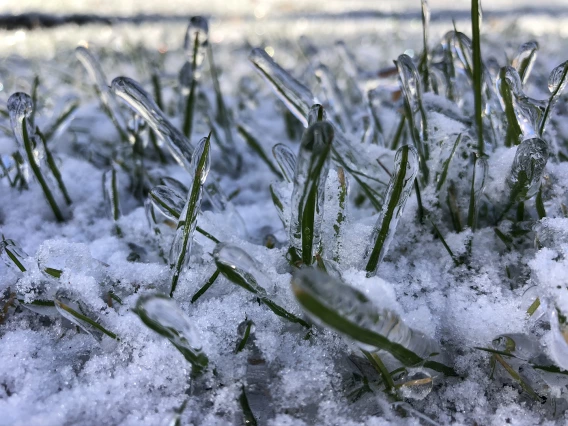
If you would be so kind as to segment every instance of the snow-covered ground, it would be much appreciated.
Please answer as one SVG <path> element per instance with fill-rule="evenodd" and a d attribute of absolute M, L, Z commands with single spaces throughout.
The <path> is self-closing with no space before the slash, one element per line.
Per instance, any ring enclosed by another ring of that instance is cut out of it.
<path fill-rule="evenodd" d="M 440 348 L 441 354 L 430 357 L 453 369 L 454 376 L 428 367 L 427 359 L 394 373 L 402 363 L 385 351 L 377 352 L 394 378 L 394 392 L 359 349 L 371 349 L 348 333 L 332 331 L 320 317 L 310 329 L 276 315 L 260 297 L 237 286 L 222 273 L 198 300 L 191 301 L 220 265 L 219 246 L 197 231 L 187 268 L 183 268 L 173 299 L 182 312 L 171 307 L 157 312 L 156 322 L 169 320 L 189 341 L 173 340 L 208 357 L 208 368 L 199 378 L 180 350 L 141 321 L 141 296 L 170 292 L 172 273 L 170 253 L 178 219 L 159 216 L 156 224 L 149 219 L 135 183 L 141 181 L 145 191 L 173 177 L 190 188 L 193 177 L 171 157 L 165 145 L 160 148 L 167 161 L 161 163 L 145 129 L 140 134 L 145 146 L 142 167 L 101 106 L 91 79 L 77 59 L 74 47 L 84 45 L 99 59 L 109 84 L 118 75 L 133 78 L 154 94 L 153 75 L 161 82 L 163 110 L 175 127 L 182 129 L 186 97 L 179 75 L 186 58 L 182 46 L 187 23 L 173 20 L 140 24 L 66 26 L 40 30 L 0 31 L 0 155 L 7 166 L 15 150 L 26 153 L 14 136 L 6 104 L 15 91 L 31 94 L 38 75 L 35 123 L 45 134 L 69 106 L 78 103 L 70 121 L 47 141 L 72 203 L 67 205 L 39 145 L 36 155 L 65 220 L 58 222 L 31 170 L 28 190 L 12 186 L 7 177 L 0 178 L 0 234 L 20 247 L 21 271 L 7 253 L 16 253 L 14 246 L 2 245 L 0 271 L 0 425 L 135 425 L 180 424 L 211 425 L 250 423 L 243 394 L 258 425 L 564 424 L 568 419 L 566 317 L 568 313 L 568 198 L 568 113 L 566 93 L 561 96 L 545 133 L 537 135 L 527 111 L 540 103 L 518 95 L 523 140 L 542 135 L 550 152 L 544 173 L 535 180 L 546 218 L 535 195 L 525 202 L 525 213 L 516 213 L 517 204 L 500 217 L 511 195 L 511 173 L 518 148 L 505 146 L 506 122 L 496 97 L 491 104 L 497 135 L 487 135 L 487 177 L 474 233 L 467 225 L 476 138 L 473 121 L 473 95 L 465 71 L 459 74 L 454 102 L 431 92 L 422 94 L 427 117 L 430 180 L 419 178 L 424 219 L 414 190 L 407 201 L 389 249 L 375 276 L 367 277 L 364 260 L 379 213 L 352 173 L 346 173 L 349 187 L 346 218 L 337 231 L 341 182 L 338 161 L 332 161 L 327 179 L 322 228 L 323 257 L 329 273 L 369 299 L 364 305 L 335 280 L 329 304 L 379 328 L 386 308 L 394 325 L 380 333 L 413 350 L 418 335 Z M 397 173 L 392 146 L 403 107 L 396 73 L 384 71 L 404 52 L 417 61 L 423 46 L 419 2 L 219 2 L 18 2 L 9 0 L 0 7 L 0 13 L 89 13 L 126 16 L 137 14 L 210 14 L 209 39 L 219 75 L 220 87 L 230 113 L 234 146 L 225 138 L 207 57 L 198 88 L 207 100 L 198 98 L 191 139 L 193 146 L 216 125 L 211 145 L 211 169 L 206 182 L 215 181 L 232 200 L 226 208 L 217 208 L 206 198 L 196 224 L 219 240 L 239 247 L 257 263 L 237 259 L 267 291 L 267 297 L 298 318 L 309 320 L 301 306 L 302 276 L 288 259 L 289 237 L 273 202 L 269 184 L 282 196 L 285 221 L 289 221 L 293 184 L 284 182 L 270 150 L 280 142 L 297 155 L 304 128 L 254 70 L 247 56 L 257 45 L 311 90 L 325 106 L 338 134 L 342 126 L 360 171 L 369 174 L 381 200 L 392 173 Z M 483 23 L 482 52 L 494 83 L 500 67 L 510 64 L 521 44 L 534 39 L 539 43 L 538 57 L 524 89 L 531 98 L 548 100 L 547 80 L 552 69 L 567 60 L 568 16 L 563 0 L 524 16 L 490 13 Z M 442 61 L 434 48 L 452 28 L 451 16 L 442 15 L 431 23 L 429 41 L 433 62 Z M 373 121 L 365 100 L 357 97 L 377 88 L 376 110 L 383 130 L 360 124 Z M 494 1 L 483 6 L 486 11 L 532 8 L 534 2 Z M 314 77 L 317 64 L 325 64 L 337 81 L 341 97 L 334 97 L 333 86 Z M 113 221 L 108 182 L 114 169 L 121 215 Z M 106 332 L 55 307 L 53 302 L 65 302 L 104 328 Z M 261 146 L 274 170 L 244 140 L 238 126 L 248 130 Z M 432 12 L 468 9 L 469 3 L 430 1 Z M 463 135 L 442 185 L 437 186 L 458 134 Z M 467 13 L 456 14 L 456 29 L 472 34 Z M 130 120 L 131 109 L 111 93 L 120 114 Z M 248 320 L 254 323 L 250 337 L 239 351 Z M 343 40 L 357 67 L 344 56 L 337 40 Z M 382 316 L 366 318 L 364 309 L 376 309 Z M 410 133 L 402 131 L 402 143 L 412 144 Z M 409 326 L 414 337 L 399 337 Z M 462 215 L 462 226 L 456 225 L 455 211 Z M 348 14 L 364 9 L 370 16 Z M 142 181 L 133 170 L 143 170 Z"/>

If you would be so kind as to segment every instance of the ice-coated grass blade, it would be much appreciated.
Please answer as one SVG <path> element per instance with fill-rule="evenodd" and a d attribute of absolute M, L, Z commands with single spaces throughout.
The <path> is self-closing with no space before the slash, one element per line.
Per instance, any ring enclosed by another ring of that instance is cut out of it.
<path fill-rule="evenodd" d="M 38 137 L 41 141 L 43 146 L 46 160 L 48 166 L 52 173 L 65 200 L 67 204 L 71 206 L 72 202 L 62 178 L 61 174 L 57 166 L 54 158 L 48 146 L 46 137 L 44 137 L 40 130 L 36 127 L 36 133 Z"/>
<path fill-rule="evenodd" d="M 405 145 L 398 150 L 395 157 L 395 165 L 394 172 L 389 183 L 384 203 L 374 228 L 370 244 L 367 249 L 364 257 L 365 269 L 368 275 L 375 275 L 379 264 L 385 255 L 394 236 L 398 222 L 404 210 L 405 205 L 414 185 L 414 181 L 418 173 L 419 163 L 418 153 L 415 148 Z"/>
<path fill-rule="evenodd" d="M 274 165 L 262 147 L 261 143 L 254 137 L 251 131 L 247 127 L 242 124 L 238 124 L 237 129 L 239 134 L 247 144 L 263 161 L 276 176 L 280 178 L 282 177 L 279 171 Z"/>
<path fill-rule="evenodd" d="M 287 207 L 285 198 L 278 186 L 274 184 L 270 184 L 269 187 L 271 198 L 276 209 L 278 215 L 285 229 L 289 229 L 290 222 L 289 219 L 289 215 L 286 208 Z"/>
<path fill-rule="evenodd" d="M 197 291 L 191 299 L 191 303 L 195 303 L 213 284 L 216 280 L 220 273 L 219 269 L 216 269 L 212 276 L 208 279 L 206 283 Z"/>
<path fill-rule="evenodd" d="M 98 323 L 98 322 L 92 318 L 96 318 L 96 314 L 81 301 L 79 296 L 65 289 L 59 289 L 54 298 L 55 309 L 65 318 L 71 321 L 100 342 L 103 334 L 105 334 L 114 339 L 118 339 L 117 335 L 111 332 Z"/>
<path fill-rule="evenodd" d="M 122 234 L 120 228 L 117 223 L 121 216 L 120 201 L 118 186 L 118 178 L 116 170 L 114 167 L 104 172 L 102 177 L 103 183 L 103 193 L 107 208 L 111 218 L 115 223 L 116 231 L 119 236 Z"/>
<path fill-rule="evenodd" d="M 174 159 L 183 167 L 189 171 L 194 149 L 188 139 L 178 130 L 171 123 L 162 112 L 148 93 L 134 80 L 127 77 L 117 77 L 112 81 L 111 88 L 112 92 L 122 99 L 136 112 L 142 117 L 161 139 L 165 141 Z"/>
<path fill-rule="evenodd" d="M 270 299 L 263 284 L 268 285 L 270 284 L 266 276 L 260 270 L 258 263 L 239 247 L 225 243 L 221 243 L 216 246 L 213 255 L 218 269 L 229 280 L 255 295 L 261 303 L 265 305 L 277 315 L 287 320 L 301 325 L 310 329 L 310 324 L 286 310 Z"/>
<path fill-rule="evenodd" d="M 539 138 L 526 139 L 518 146 L 507 181 L 509 189 L 509 200 L 500 218 L 516 203 L 523 202 L 533 197 L 539 189 L 541 180 L 549 155 L 549 148 L 547 142 Z"/>
<path fill-rule="evenodd" d="M 536 58 L 539 47 L 538 43 L 535 41 L 531 41 L 521 45 L 518 50 L 517 54 L 513 60 L 512 65 L 517 71 L 519 75 L 523 85 L 525 85 L 531 72 L 534 62 Z"/>
<path fill-rule="evenodd" d="M 90 77 L 101 102 L 101 105 L 103 109 L 113 122 L 123 141 L 128 141 L 128 134 L 126 122 L 118 103 L 112 91 L 109 87 L 107 78 L 102 69 L 99 62 L 88 48 L 82 46 L 78 46 L 75 51 L 76 56 L 86 70 Z"/>
<path fill-rule="evenodd" d="M 185 66 L 188 67 L 188 71 L 191 81 L 184 114 L 183 133 L 189 140 L 192 132 L 195 104 L 197 97 L 198 84 L 201 76 L 203 62 L 208 45 L 208 22 L 204 17 L 198 16 L 193 16 L 190 20 L 186 33 L 184 43 L 184 48 L 187 61 Z"/>
<path fill-rule="evenodd" d="M 22 131 L 23 135 L 24 147 L 28 161 L 28 163 L 40 185 L 47 200 L 58 222 L 63 222 L 65 219 L 43 175 L 37 162 L 33 151 L 33 147 L 30 136 L 28 132 L 28 125 L 27 120 L 24 116 L 23 120 Z"/>
<path fill-rule="evenodd" d="M 192 366 L 192 376 L 195 377 L 200 375 L 207 368 L 209 361 L 207 356 L 202 352 L 200 338 L 191 321 L 173 300 L 163 295 L 155 294 L 157 295 L 145 295 L 140 297 L 137 302 L 134 312 L 138 315 L 145 325 L 159 334 L 167 338 L 180 352 Z"/>
<path fill-rule="evenodd" d="M 411 58 L 408 55 L 404 54 L 399 56 L 395 63 L 398 73 L 399 82 L 404 98 L 405 114 L 408 121 L 409 129 L 414 145 L 420 157 L 420 165 L 424 182 L 428 182 L 429 176 L 429 170 L 427 164 L 429 157 L 428 134 L 428 129 L 426 113 L 422 100 L 422 91 L 420 79 L 418 72 Z M 416 118 L 416 113 L 419 113 L 420 118 Z"/>
<path fill-rule="evenodd" d="M 35 126 L 35 116 L 38 106 L 38 91 L 40 82 L 39 77 L 37 74 L 34 78 L 32 86 L 31 96 L 33 108 L 30 115 L 29 120 L 29 122 L 31 126 Z"/>
<path fill-rule="evenodd" d="M 329 69 L 324 64 L 319 64 L 315 69 L 315 74 L 331 106 L 330 110 L 334 112 L 335 120 L 340 126 L 344 132 L 350 132 L 354 126 L 343 99 L 343 96 L 333 75 Z"/>
<path fill-rule="evenodd" d="M 507 130 L 505 138 L 505 146 L 509 146 L 518 145 L 520 142 L 522 130 L 517 120 L 515 112 L 515 91 L 520 83 L 520 78 L 514 78 L 519 76 L 511 72 L 512 67 L 503 67 L 500 71 L 497 86 L 507 121 Z"/>
<path fill-rule="evenodd" d="M 537 196 L 535 200 L 535 205 L 539 219 L 544 219 L 542 218 L 546 217 L 546 212 L 542 197 L 542 185 L 541 185 L 537 194 Z"/>
<path fill-rule="evenodd" d="M 239 403 L 241 406 L 243 417 L 243 423 L 248 426 L 257 426 L 257 422 L 251 409 L 246 395 L 245 387 L 243 384 L 239 398 Z"/>
<path fill-rule="evenodd" d="M 286 181 L 291 183 L 293 182 L 296 165 L 296 156 L 286 145 L 282 144 L 277 144 L 273 146 L 272 152 L 274 157 L 281 170 L 283 176 Z"/>
<path fill-rule="evenodd" d="M 391 393 L 394 389 L 395 385 L 391 375 L 386 367 L 378 355 L 362 349 L 362 352 L 373 367 L 381 376 L 385 385 L 387 392 Z"/>
<path fill-rule="evenodd" d="M 333 225 L 335 240 L 336 244 L 334 251 L 333 259 L 336 263 L 340 261 L 340 253 L 342 237 L 345 232 L 343 228 L 347 218 L 347 211 L 348 191 L 349 187 L 347 177 L 343 169 L 339 167 L 337 170 L 339 189 L 338 187 L 337 199 L 338 209 L 335 221 Z"/>
<path fill-rule="evenodd" d="M 471 0 L 471 13 L 472 35 L 472 55 L 473 57 L 472 76 L 474 96 L 474 106 L 475 110 L 474 119 L 478 141 L 478 154 L 483 157 L 485 148 L 483 133 L 483 89 L 484 71 L 482 62 L 480 33 L 482 16 L 481 4 L 481 0 Z"/>
<path fill-rule="evenodd" d="M 270 85 L 280 99 L 285 103 L 288 108 L 302 123 L 307 128 L 307 117 L 311 106 L 316 103 L 314 97 L 309 89 L 295 79 L 286 71 L 272 60 L 272 59 L 262 48 L 255 48 L 250 52 L 249 59 L 257 71 Z"/>
<path fill-rule="evenodd" d="M 192 182 L 186 203 L 179 219 L 174 239 L 170 253 L 170 262 L 173 269 L 173 274 L 170 292 L 170 297 L 172 297 L 177 285 L 182 269 L 188 265 L 189 261 L 193 236 L 197 223 L 197 216 L 201 206 L 203 187 L 210 168 L 210 133 L 209 136 L 202 139 L 197 148 L 192 163 Z"/>
<path fill-rule="evenodd" d="M 290 244 L 293 258 L 301 258 L 305 265 L 311 265 L 315 254 L 320 252 L 321 232 L 321 225 L 323 217 L 323 204 L 325 192 L 325 182 L 329 169 L 331 147 L 334 136 L 334 129 L 329 122 L 321 121 L 311 125 L 304 133 L 297 156 L 291 205 L 290 236 Z"/>
<path fill-rule="evenodd" d="M 475 156 L 473 167 L 473 173 L 470 190 L 470 198 L 468 212 L 468 218 L 467 225 L 473 232 L 477 227 L 477 218 L 481 201 L 485 186 L 485 183 L 488 171 L 487 159 Z"/>
<path fill-rule="evenodd" d="M 541 136 L 544 132 L 550 117 L 551 112 L 568 82 L 568 61 L 566 61 L 555 68 L 554 68 L 549 77 L 548 83 L 548 87 L 551 94 L 542 118 L 541 125 L 539 131 Z"/>
<path fill-rule="evenodd" d="M 152 206 L 158 209 L 163 214 L 170 219 L 177 221 L 182 213 L 185 203 L 184 197 L 177 189 L 163 185 L 158 185 L 150 190 L 148 194 L 148 199 Z M 209 233 L 197 225 L 195 230 L 214 242 L 219 244 L 219 240 Z"/>
<path fill-rule="evenodd" d="M 72 120 L 79 106 L 79 100 L 73 100 L 68 104 L 56 120 L 49 127 L 45 132 L 45 140 L 50 141 L 56 135 L 62 132 Z"/>
<path fill-rule="evenodd" d="M 437 180 L 436 191 L 440 191 L 445 182 L 451 161 L 460 142 L 462 138 L 461 132 L 456 139 L 452 148 L 452 150 L 448 158 L 444 162 L 442 167 L 442 171 L 439 178 Z"/>
<path fill-rule="evenodd" d="M 246 319 L 245 320 L 243 324 L 242 322 L 239 326 L 239 333 L 244 324 L 244 331 L 242 334 L 242 338 L 240 339 L 238 344 L 235 350 L 235 353 L 238 353 L 242 351 L 245 347 L 251 335 L 251 331 L 254 330 L 254 324 L 252 320 Z"/>
<path fill-rule="evenodd" d="M 306 312 L 317 322 L 335 330 L 351 338 L 360 348 L 372 352 L 383 350 L 388 352 L 405 366 L 423 365 L 428 368 L 450 375 L 455 375 L 453 369 L 429 358 L 439 355 L 440 351 L 438 344 L 431 339 L 407 327 L 394 312 L 387 310 L 381 310 L 374 306 L 364 294 L 334 278 L 316 269 L 306 268 L 296 272 L 291 281 L 292 288 L 297 300 Z"/>
<path fill-rule="evenodd" d="M 2 241 L 0 241 L 0 257 L 6 266 L 10 267 L 15 266 L 18 270 L 22 272 L 26 272 L 26 269 L 24 265 L 25 261 L 24 260 L 27 255 L 17 243 L 11 239 L 6 239 L 2 234 Z"/>
<path fill-rule="evenodd" d="M 419 70 L 422 76 L 425 91 L 429 91 L 434 88 L 430 87 L 432 82 L 430 75 L 430 58 L 428 44 L 428 39 L 430 19 L 431 13 L 427 0 L 421 0 L 422 33 L 423 37 L 423 50 L 422 55 L 420 59 Z"/>

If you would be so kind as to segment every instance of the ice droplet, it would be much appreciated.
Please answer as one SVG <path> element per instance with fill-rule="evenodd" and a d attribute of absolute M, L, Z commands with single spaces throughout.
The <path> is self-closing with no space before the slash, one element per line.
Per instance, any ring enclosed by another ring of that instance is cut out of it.
<path fill-rule="evenodd" d="M 397 386 L 401 397 L 416 400 L 421 400 L 425 398 L 429 395 L 433 388 L 433 379 L 429 372 L 422 368 L 409 368 Z"/>

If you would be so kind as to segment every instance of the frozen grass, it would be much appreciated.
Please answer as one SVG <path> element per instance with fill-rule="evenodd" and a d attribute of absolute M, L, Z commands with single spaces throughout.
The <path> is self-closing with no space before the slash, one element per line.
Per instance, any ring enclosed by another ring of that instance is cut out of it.
<path fill-rule="evenodd" d="M 0 108 L 2 272 L 0 314 L 0 424 L 505 424 L 565 423 L 568 406 L 568 281 L 568 199 L 568 137 L 566 93 L 568 62 L 551 54 L 560 42 L 539 44 L 516 32 L 509 46 L 485 32 L 478 1 L 472 0 L 472 23 L 461 23 L 441 37 L 432 29 L 427 1 L 422 1 L 422 25 L 414 48 L 429 47 L 420 54 L 390 46 L 302 37 L 276 38 L 254 50 L 242 43 L 213 44 L 216 29 L 203 18 L 193 17 L 177 49 L 156 49 L 124 43 L 119 50 L 84 45 L 47 63 L 9 57 L 0 66 L 7 103 Z"/>

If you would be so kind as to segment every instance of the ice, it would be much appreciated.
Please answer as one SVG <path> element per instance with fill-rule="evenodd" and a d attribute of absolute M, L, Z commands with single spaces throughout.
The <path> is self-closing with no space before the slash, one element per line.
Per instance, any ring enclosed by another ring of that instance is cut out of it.
<path fill-rule="evenodd" d="M 347 132 L 351 131 L 354 127 L 351 117 L 347 112 L 347 108 L 343 99 L 343 96 L 338 87 L 335 78 L 329 69 L 324 64 L 319 64 L 315 69 L 315 74 L 324 92 L 330 107 L 330 111 L 334 111 L 336 123 L 337 121 L 343 130 Z"/>
<path fill-rule="evenodd" d="M 108 81 L 98 61 L 89 49 L 84 46 L 78 46 L 75 51 L 75 53 L 78 59 L 86 69 L 103 104 L 122 136 L 127 136 L 127 124 L 118 103 L 112 90 L 108 85 Z"/>
<path fill-rule="evenodd" d="M 323 214 L 323 205 L 325 193 L 325 182 L 329 169 L 331 145 L 334 137 L 334 131 L 331 124 L 322 121 L 312 124 L 304 133 L 297 158 L 294 176 L 294 188 L 291 199 L 290 244 L 305 264 L 310 265 L 313 261 L 313 257 L 320 251 L 321 229 Z"/>
<path fill-rule="evenodd" d="M 23 131 L 22 127 L 24 118 L 27 118 L 28 132 L 29 136 L 33 134 L 33 123 L 28 122 L 33 109 L 33 103 L 31 97 L 25 93 L 17 92 L 10 96 L 7 103 L 7 108 L 9 113 L 11 126 L 20 149 L 24 149 Z"/>
<path fill-rule="evenodd" d="M 510 202 L 524 201 L 535 195 L 539 188 L 541 179 L 549 156 L 549 148 L 547 143 L 543 140 L 539 138 L 531 138 L 523 141 L 518 147 L 513 162 L 507 182 L 510 192 Z"/>
<path fill-rule="evenodd" d="M 291 112 L 307 127 L 307 118 L 310 108 L 316 101 L 310 90 L 295 79 L 286 71 L 282 68 L 261 48 L 255 48 L 250 52 L 249 59 L 253 64 L 255 68 L 267 81 L 271 86 L 277 95 L 286 105 Z"/>
<path fill-rule="evenodd" d="M 403 212 L 408 198 L 413 188 L 418 172 L 419 159 L 416 149 L 410 146 L 406 145 L 397 150 L 395 158 L 395 169 L 386 192 L 384 204 L 373 230 L 370 242 L 365 252 L 363 262 L 364 267 L 370 276 L 375 275 L 378 267 L 388 250 L 395 233 L 398 223 Z"/>
<path fill-rule="evenodd" d="M 402 398 L 417 400 L 422 400 L 428 396 L 433 389 L 434 381 L 430 373 L 426 370 L 422 368 L 410 368 L 400 381 L 398 390 Z"/>
<path fill-rule="evenodd" d="M 206 51 L 208 44 L 209 33 L 207 19 L 201 16 L 195 16 L 190 19 L 186 32 L 184 43 L 184 49 L 187 62 L 191 64 L 191 74 L 194 79 L 199 80 L 201 76 L 201 72 Z"/>
<path fill-rule="evenodd" d="M 193 366 L 192 373 L 195 377 L 208 367 L 208 357 L 201 351 L 202 347 L 200 336 L 191 321 L 187 316 L 177 305 L 174 301 L 163 296 L 157 295 L 147 295 L 139 298 L 136 304 L 136 313 L 147 326 L 169 340 Z"/>
<path fill-rule="evenodd" d="M 529 41 L 531 42 L 524 43 L 520 46 L 516 55 L 512 62 L 512 67 L 515 68 L 519 75 L 523 85 L 525 85 L 529 77 L 536 59 L 537 53 L 539 47 L 538 42 L 534 41 Z"/>
<path fill-rule="evenodd" d="M 296 166 L 296 157 L 294 153 L 287 146 L 283 144 L 275 144 L 272 150 L 273 155 L 279 166 L 282 172 L 283 176 L 287 182 L 293 182 L 294 173 Z"/>
<path fill-rule="evenodd" d="M 122 99 L 138 114 L 147 121 L 148 125 L 155 131 L 157 135 L 165 141 L 174 159 L 183 167 L 189 170 L 194 148 L 181 132 L 174 126 L 170 122 L 156 104 L 150 95 L 133 79 L 126 77 L 117 77 L 112 81 L 111 90 L 114 94 Z"/>
<path fill-rule="evenodd" d="M 180 214 L 173 242 L 170 251 L 169 258 L 170 264 L 174 270 L 170 295 L 173 296 L 181 271 L 188 267 L 190 259 L 191 249 L 202 200 L 203 186 L 206 180 L 211 165 L 209 137 L 202 139 L 195 150 L 189 170 L 192 180 L 191 188 L 183 209 Z"/>

